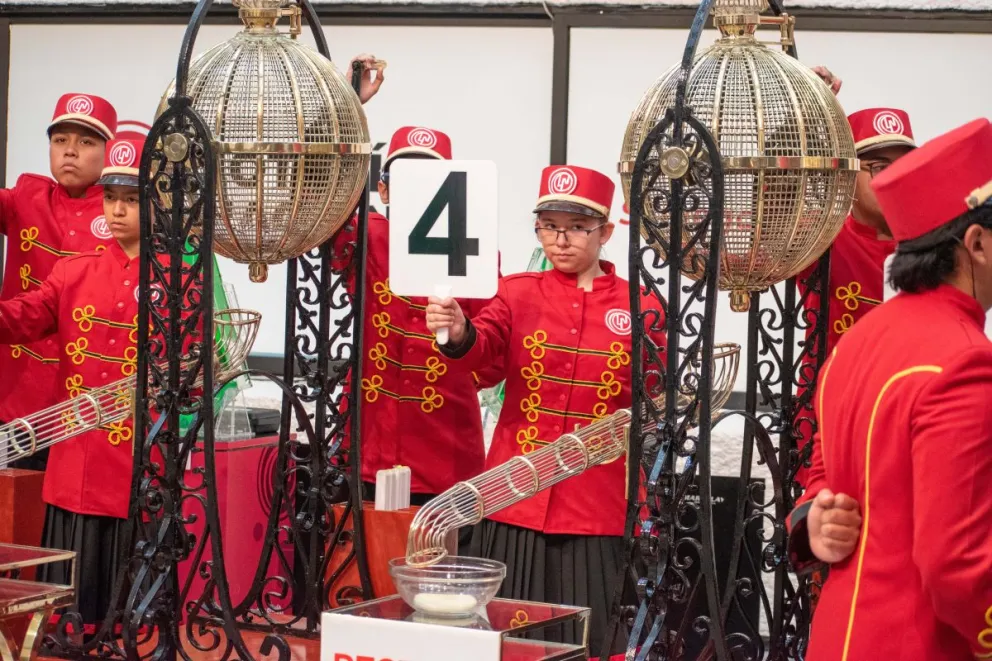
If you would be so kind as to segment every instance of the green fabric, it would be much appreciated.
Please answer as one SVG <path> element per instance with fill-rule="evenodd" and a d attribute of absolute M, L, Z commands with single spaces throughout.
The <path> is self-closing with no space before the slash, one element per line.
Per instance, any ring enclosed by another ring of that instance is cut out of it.
<path fill-rule="evenodd" d="M 231 306 L 224 286 L 219 265 L 215 256 L 210 256 L 213 260 L 213 309 L 215 313 L 221 310 L 227 309 Z M 230 382 L 215 393 L 214 400 L 214 415 L 218 416 L 226 404 L 233 399 L 248 380 L 243 378 Z M 182 415 L 180 419 L 180 433 L 184 434 L 195 419 L 195 415 Z M 221 361 L 225 361 L 223 350 L 219 345 L 220 335 L 215 329 L 215 349 Z M 193 255 L 184 255 L 183 259 L 186 264 L 193 264 Z M 192 249 L 187 242 L 186 252 Z"/>
<path fill-rule="evenodd" d="M 490 416 L 495 422 L 498 418 L 505 398 L 505 380 L 497 385 L 481 392 L 481 404 L 484 412 L 483 421 L 484 426 L 489 422 Z M 553 266 L 546 257 L 542 248 L 538 247 L 534 251 L 527 268 L 527 272 L 540 272 L 550 270 Z"/>

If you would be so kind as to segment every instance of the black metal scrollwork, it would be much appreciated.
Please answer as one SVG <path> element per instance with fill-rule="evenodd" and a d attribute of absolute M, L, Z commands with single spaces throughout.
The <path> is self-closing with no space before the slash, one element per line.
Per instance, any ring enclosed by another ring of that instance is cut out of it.
<path fill-rule="evenodd" d="M 723 173 L 718 148 L 708 130 L 694 118 L 685 95 L 695 51 L 713 1 L 702 1 L 696 14 L 684 54 L 673 106 L 645 139 L 634 165 L 630 194 L 630 301 L 634 317 L 633 350 L 644 362 L 634 361 L 633 411 L 642 411 L 631 423 L 625 576 L 636 586 L 637 606 L 624 606 L 619 590 L 614 601 L 612 636 L 620 629 L 628 634 L 627 661 L 697 659 L 803 659 L 808 638 L 816 582 L 789 571 L 785 519 L 803 490 L 796 476 L 809 461 L 809 444 L 799 446 L 815 432 L 812 400 L 819 365 L 825 360 L 827 297 L 818 295 L 825 291 L 830 258 L 827 254 L 808 273 L 760 295 L 752 294 L 748 323 L 746 411 L 723 414 L 693 430 L 693 420 L 710 420 L 710 386 L 723 208 Z M 745 418 L 733 533 L 718 540 L 730 556 L 718 566 L 713 514 L 711 428 L 732 415 Z M 641 308 L 642 289 L 665 301 L 668 351 L 660 353 L 646 333 L 656 313 Z M 770 491 L 753 479 L 756 466 L 767 472 Z M 688 169 L 672 173 L 672 163 L 688 162 Z M 664 392 L 664 409 L 651 403 Z M 781 3 L 772 2 L 775 14 L 782 14 Z M 686 369 L 692 361 L 699 361 L 695 372 Z M 638 493 L 639 483 L 646 489 L 646 499 Z"/>
<path fill-rule="evenodd" d="M 357 208 L 355 240 L 332 240 L 288 264 L 285 360 L 282 377 L 248 371 L 215 383 L 213 355 L 213 237 L 216 176 L 211 133 L 185 93 L 195 38 L 213 0 L 201 0 L 194 10 L 180 51 L 175 94 L 148 134 L 139 176 L 142 229 L 134 472 L 126 547 L 129 559 L 117 580 L 112 607 L 99 631 L 83 640 L 79 614 L 64 614 L 57 629 L 46 638 L 46 653 L 69 658 L 91 655 L 106 659 L 189 659 L 198 652 L 211 652 L 211 658 L 245 661 L 261 657 L 289 661 L 288 636 L 318 637 L 320 613 L 331 605 L 371 596 L 370 582 L 363 545 L 358 430 L 362 314 L 360 295 L 363 286 L 368 190 Z M 252 585 L 235 600 L 225 571 L 214 445 L 214 391 L 244 375 L 272 381 L 283 391 L 280 437 L 271 480 L 265 476 L 268 520 Z M 326 41 L 310 0 L 298 0 L 322 55 L 330 57 Z M 359 585 L 340 585 L 345 570 L 357 562 Z M 202 451 L 205 467 L 186 473 L 188 459 Z M 189 527 L 203 519 L 203 535 L 197 539 Z M 191 415 L 195 422 L 184 430 L 179 417 Z M 181 564 L 188 569 L 186 581 L 179 583 Z M 262 633 L 246 639 L 247 631 Z"/>

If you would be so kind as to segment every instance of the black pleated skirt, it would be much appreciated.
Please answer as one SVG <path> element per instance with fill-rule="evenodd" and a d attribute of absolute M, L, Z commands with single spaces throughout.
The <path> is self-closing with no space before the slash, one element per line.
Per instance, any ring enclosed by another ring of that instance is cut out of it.
<path fill-rule="evenodd" d="M 531 530 L 493 521 L 485 520 L 474 527 L 468 555 L 501 561 L 507 565 L 507 574 L 498 597 L 591 608 L 589 627 L 590 659 L 604 654 L 619 654 L 626 650 L 626 637 L 623 632 L 613 641 L 608 642 L 610 611 L 623 566 L 623 538 L 608 536 L 547 535 Z M 580 623 L 567 623 L 536 631 L 532 638 L 575 645 L 583 644 Z M 630 586 L 625 586 L 624 598 L 627 602 L 635 596 Z"/>
<path fill-rule="evenodd" d="M 11 468 L 40 471 L 44 472 L 47 466 L 50 448 L 45 448 L 28 457 L 11 461 L 7 468 Z"/>
<path fill-rule="evenodd" d="M 97 624 L 102 622 L 111 604 L 111 599 L 120 564 L 120 554 L 126 531 L 126 520 L 113 517 L 83 515 L 74 513 L 52 505 L 47 505 L 42 545 L 47 548 L 76 551 L 78 582 L 74 583 L 70 571 L 70 563 L 56 563 L 40 566 L 39 581 L 76 585 L 77 609 L 83 619 L 84 624 Z"/>

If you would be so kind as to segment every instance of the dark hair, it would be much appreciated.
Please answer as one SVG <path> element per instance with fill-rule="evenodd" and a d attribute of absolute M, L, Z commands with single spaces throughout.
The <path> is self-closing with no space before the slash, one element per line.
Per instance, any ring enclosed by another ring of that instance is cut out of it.
<path fill-rule="evenodd" d="M 890 268 L 889 281 L 892 287 L 900 291 L 915 293 L 931 290 L 943 283 L 954 274 L 957 266 L 956 249 L 961 243 L 968 228 L 976 224 L 992 230 L 992 204 L 987 204 L 962 214 L 950 222 L 915 239 L 899 243 Z"/>

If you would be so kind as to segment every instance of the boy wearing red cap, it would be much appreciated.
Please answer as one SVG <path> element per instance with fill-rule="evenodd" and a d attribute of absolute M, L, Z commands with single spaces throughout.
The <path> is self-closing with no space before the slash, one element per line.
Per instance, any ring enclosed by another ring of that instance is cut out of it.
<path fill-rule="evenodd" d="M 889 108 L 874 108 L 856 112 L 848 117 L 854 136 L 856 152 L 862 166 L 857 176 L 852 210 L 831 246 L 827 291 L 828 301 L 828 315 L 826 321 L 826 351 L 828 356 L 839 340 L 856 322 L 881 303 L 884 289 L 884 263 L 896 248 L 890 230 L 871 186 L 875 177 L 916 147 L 908 114 L 901 110 Z M 799 277 L 798 282 L 806 310 L 819 312 L 821 298 L 817 292 L 807 291 L 803 284 L 815 268 L 815 263 Z M 806 435 L 797 443 L 804 448 L 810 440 L 808 426 L 800 423 L 799 428 Z M 803 485 L 807 479 L 808 469 L 800 467 L 795 478 Z M 808 413 L 804 410 L 798 412 L 798 418 L 808 417 Z M 814 327 L 807 328 L 807 342 L 811 337 Z M 814 357 L 808 354 L 803 362 L 810 364 Z"/>
<path fill-rule="evenodd" d="M 841 336 L 869 311 L 881 303 L 884 289 L 884 261 L 896 249 L 890 230 L 871 186 L 873 179 L 916 146 L 908 114 L 901 110 L 889 108 L 875 108 L 856 112 L 848 117 L 854 136 L 857 155 L 861 162 L 861 170 L 857 176 L 854 201 L 851 212 L 831 247 L 830 260 L 827 349 L 829 355 Z M 819 296 L 811 294 L 806 302 L 807 309 L 819 310 Z"/>
<path fill-rule="evenodd" d="M 421 505 L 458 482 L 482 473 L 485 449 L 477 389 L 480 384 L 475 375 L 449 370 L 448 361 L 440 354 L 433 335 L 427 329 L 424 315 L 427 299 L 397 296 L 389 289 L 389 228 L 386 216 L 370 212 L 368 222 L 363 331 L 365 356 L 362 368 L 361 475 L 366 499 L 374 500 L 377 471 L 401 465 L 411 468 L 411 504 Z M 403 127 L 393 134 L 377 188 L 383 203 L 388 204 L 390 166 L 398 159 L 414 158 L 451 160 L 451 140 L 441 131 L 423 127 Z M 356 241 L 355 226 L 352 222 L 337 237 L 337 255 L 345 256 L 348 243 Z M 464 301 L 467 308 L 478 310 L 485 301 Z"/>
<path fill-rule="evenodd" d="M 891 283 L 902 292 L 867 316 L 844 336 L 823 368 L 816 400 L 819 430 L 816 436 L 809 487 L 790 519 L 790 549 L 798 566 L 820 561 L 831 563 L 831 577 L 823 589 L 813 627 L 807 661 L 854 661 L 867 658 L 930 661 L 992 658 L 992 420 L 992 345 L 984 334 L 985 311 L 992 307 L 992 125 L 983 118 L 934 139 L 875 177 L 872 186 L 897 246 L 890 273 Z"/>
<path fill-rule="evenodd" d="M 37 291 L 60 258 L 104 247 L 114 241 L 105 219 L 101 187 L 97 185 L 104 159 L 106 141 L 113 139 L 117 124 L 117 113 L 109 102 L 95 95 L 71 93 L 60 97 L 48 129 L 51 173 L 53 178 L 32 174 L 21 175 L 13 188 L 0 190 L 0 232 L 7 237 L 8 247 L 0 300 L 9 300 L 22 293 Z M 60 351 L 52 338 L 0 347 L 0 420 L 10 421 L 51 405 L 60 391 L 56 383 Z M 43 470 L 47 459 L 47 450 L 15 466 Z"/>
<path fill-rule="evenodd" d="M 550 271 L 521 273 L 502 277 L 496 298 L 470 321 L 456 300 L 431 298 L 427 318 L 430 331 L 449 327 L 449 343 L 440 350 L 453 360 L 451 368 L 466 371 L 492 364 L 505 364 L 505 401 L 486 461 L 486 470 L 524 456 L 574 430 L 631 405 L 631 320 L 628 283 L 617 275 L 614 265 L 599 258 L 601 249 L 615 230 L 609 219 L 615 184 L 605 174 L 575 166 L 550 166 L 543 171 L 534 230 L 552 267 Z M 590 656 L 623 650 L 622 641 L 605 641 L 610 606 L 624 556 L 623 541 L 627 501 L 625 461 L 617 461 L 591 469 L 487 518 L 477 527 L 471 554 L 505 562 L 509 571 L 499 594 L 504 597 L 591 607 Z M 641 306 L 658 310 L 658 319 L 649 331 L 658 347 L 666 345 L 660 302 L 646 297 Z M 581 644 L 580 632 L 570 626 L 563 632 L 549 631 L 549 638 Z"/>
<path fill-rule="evenodd" d="M 77 398 L 91 390 L 135 374 L 137 355 L 135 343 L 138 310 L 139 246 L 138 166 L 145 139 L 115 139 L 107 144 L 104 169 L 100 178 L 105 224 L 113 240 L 108 247 L 61 259 L 55 264 L 48 279 L 30 291 L 0 303 L 0 342 L 14 344 L 49 338 L 59 351 L 57 402 Z M 106 614 L 117 569 L 118 554 L 128 511 L 133 456 L 131 419 L 105 425 L 53 446 L 42 490 L 47 507 L 42 546 L 76 551 L 80 571 L 76 594 L 85 623 L 99 622 Z M 59 563 L 42 569 L 42 580 L 71 585 L 73 579 Z M 36 404 L 30 414 L 45 407 Z"/>

